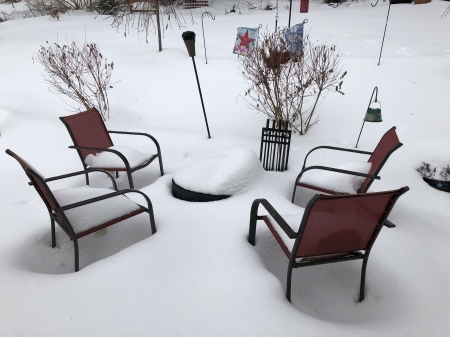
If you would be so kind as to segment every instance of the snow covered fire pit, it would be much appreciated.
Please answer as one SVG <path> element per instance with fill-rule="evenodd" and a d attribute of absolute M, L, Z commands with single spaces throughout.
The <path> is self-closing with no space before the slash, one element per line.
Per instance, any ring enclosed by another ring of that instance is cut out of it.
<path fill-rule="evenodd" d="M 232 149 L 217 155 L 198 160 L 183 167 L 174 175 L 172 182 L 172 193 L 174 197 L 182 200 L 202 202 L 221 200 L 229 197 L 245 189 L 249 186 L 253 179 L 260 175 L 264 170 L 256 154 L 252 151 L 248 149 Z"/>

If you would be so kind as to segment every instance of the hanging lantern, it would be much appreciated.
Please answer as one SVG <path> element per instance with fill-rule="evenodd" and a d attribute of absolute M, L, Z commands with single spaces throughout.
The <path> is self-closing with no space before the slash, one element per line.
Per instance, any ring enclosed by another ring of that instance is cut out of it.
<path fill-rule="evenodd" d="M 381 108 L 377 108 L 369 107 L 364 118 L 364 121 L 367 122 L 382 122 Z"/>

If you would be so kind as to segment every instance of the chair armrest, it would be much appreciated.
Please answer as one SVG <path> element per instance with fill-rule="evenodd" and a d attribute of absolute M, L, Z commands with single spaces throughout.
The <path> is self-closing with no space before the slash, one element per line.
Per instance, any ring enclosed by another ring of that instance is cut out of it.
<path fill-rule="evenodd" d="M 89 147 L 83 146 L 75 146 L 73 145 L 68 147 L 71 149 L 84 150 L 91 150 L 103 152 L 110 152 L 115 154 L 121 158 L 124 163 L 127 170 L 128 172 L 131 169 L 128 161 L 124 155 L 118 151 L 116 150 L 104 148 Z"/>
<path fill-rule="evenodd" d="M 66 205 L 58 208 L 55 208 L 55 212 L 60 212 L 79 207 L 94 203 L 103 200 L 107 199 L 120 195 L 125 195 L 123 194 L 134 192 L 143 195 L 146 200 L 149 207 L 147 208 L 152 210 L 152 205 L 150 200 L 147 195 L 140 191 L 130 189 L 127 189 L 123 190 L 117 191 L 107 194 L 101 196 L 88 199 L 78 202 L 71 204 Z"/>
<path fill-rule="evenodd" d="M 250 225 L 248 241 L 250 244 L 255 245 L 256 220 L 262 220 L 262 216 L 258 216 L 257 212 L 260 204 L 262 204 L 264 207 L 274 219 L 280 227 L 286 234 L 290 239 L 294 239 L 297 234 L 287 223 L 282 217 L 266 199 L 256 199 L 252 204 L 250 218 Z"/>
<path fill-rule="evenodd" d="M 305 157 L 304 162 L 302 169 L 303 170 L 306 166 L 306 162 L 309 155 L 313 152 L 319 149 L 326 149 L 339 151 L 355 153 L 361 154 L 370 155 L 373 153 L 371 152 L 358 150 L 345 148 L 329 146 L 319 146 L 310 150 Z"/>
<path fill-rule="evenodd" d="M 160 147 L 158 141 L 152 136 L 150 134 L 138 132 L 134 132 L 111 130 L 107 130 L 108 133 L 115 134 L 134 135 L 143 136 L 148 138 L 153 141 L 157 149 L 157 153 L 159 156 L 160 152 Z"/>
<path fill-rule="evenodd" d="M 110 179 L 113 185 L 113 189 L 117 192 L 117 185 L 115 180 L 113 176 L 108 172 L 104 170 L 93 168 L 88 168 L 88 169 L 80 171 L 70 173 L 56 176 L 47 178 L 44 179 L 45 182 L 49 182 L 67 178 L 76 176 L 87 173 L 94 172 L 101 172 L 106 174 Z M 28 185 L 33 185 L 30 181 Z"/>
<path fill-rule="evenodd" d="M 331 167 L 321 166 L 310 166 L 302 170 L 298 177 L 297 176 L 296 184 L 298 183 L 303 173 L 310 170 L 314 169 L 318 169 L 322 170 L 335 172 L 340 173 L 357 176 L 363 177 L 380 180 L 380 176 L 362 173 L 361 172 L 346 170 Z"/>

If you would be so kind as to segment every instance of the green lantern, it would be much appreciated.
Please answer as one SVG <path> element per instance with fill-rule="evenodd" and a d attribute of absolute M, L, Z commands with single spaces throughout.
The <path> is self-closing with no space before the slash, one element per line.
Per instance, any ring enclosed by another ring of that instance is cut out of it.
<path fill-rule="evenodd" d="M 367 122 L 382 122 L 381 108 L 373 108 L 369 107 L 364 118 L 364 121 Z"/>

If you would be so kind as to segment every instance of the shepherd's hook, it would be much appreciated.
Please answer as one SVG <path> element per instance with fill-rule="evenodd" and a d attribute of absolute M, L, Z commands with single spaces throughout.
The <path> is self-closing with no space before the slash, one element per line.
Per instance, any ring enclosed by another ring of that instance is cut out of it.
<path fill-rule="evenodd" d="M 389 0 L 389 4 L 387 16 L 385 28 L 383 36 L 382 44 L 379 57 L 378 65 L 380 65 L 381 56 L 384 43 L 385 36 L 388 22 L 389 14 L 390 12 L 391 0 Z M 371 2 L 371 6 L 374 7 L 378 4 L 379 0 L 377 0 L 375 4 L 372 4 Z"/>
<path fill-rule="evenodd" d="M 202 28 L 204 44 L 205 53 L 206 65 L 207 63 L 207 59 L 206 50 L 205 39 L 204 30 L 203 21 L 203 17 L 206 13 L 212 20 L 215 20 L 215 16 L 213 16 L 210 12 L 206 11 L 204 13 L 203 12 L 201 16 L 202 24 Z"/>

